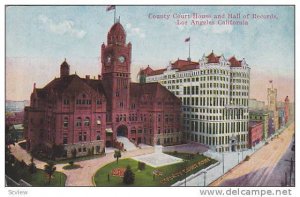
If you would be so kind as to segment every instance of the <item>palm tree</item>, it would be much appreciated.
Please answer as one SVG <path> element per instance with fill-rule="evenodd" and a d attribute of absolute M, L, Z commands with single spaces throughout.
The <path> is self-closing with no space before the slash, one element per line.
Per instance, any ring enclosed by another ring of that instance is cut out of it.
<path fill-rule="evenodd" d="M 114 154 L 114 158 L 118 159 L 117 160 L 117 164 L 118 162 L 118 160 L 121 156 L 121 151 L 119 150 L 115 150 Z"/>
<path fill-rule="evenodd" d="M 56 170 L 56 168 L 53 162 L 50 161 L 48 162 L 47 163 L 44 167 L 44 170 L 48 175 L 49 180 L 48 178 L 48 184 L 50 184 L 51 178 L 54 173 Z"/>

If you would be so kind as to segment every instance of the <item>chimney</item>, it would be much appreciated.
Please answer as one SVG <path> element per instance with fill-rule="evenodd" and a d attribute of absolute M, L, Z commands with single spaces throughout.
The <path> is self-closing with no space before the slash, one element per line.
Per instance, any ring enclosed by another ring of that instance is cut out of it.
<path fill-rule="evenodd" d="M 90 75 L 86 75 L 86 79 L 90 79 Z"/>
<path fill-rule="evenodd" d="M 36 89 L 36 83 L 33 84 L 33 89 Z"/>

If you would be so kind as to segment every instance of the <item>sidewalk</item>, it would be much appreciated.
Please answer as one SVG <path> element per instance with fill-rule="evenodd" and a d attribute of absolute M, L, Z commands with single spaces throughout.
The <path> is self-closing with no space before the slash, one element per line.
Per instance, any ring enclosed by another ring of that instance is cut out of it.
<path fill-rule="evenodd" d="M 66 186 L 93 186 L 92 178 L 98 169 L 111 162 L 115 161 L 115 158 L 113 156 L 114 152 L 107 154 L 103 157 L 96 158 L 88 160 L 80 161 L 75 163 L 81 166 L 81 168 L 70 170 L 64 170 L 63 167 L 68 164 L 56 164 L 57 171 L 62 172 L 67 175 Z M 10 146 L 12 154 L 19 160 L 24 160 L 25 163 L 28 164 L 30 163 L 31 155 L 25 150 L 19 146 L 19 143 L 14 146 L 12 145 Z M 123 159 L 140 155 L 149 154 L 154 152 L 154 147 L 146 147 L 144 148 L 126 152 L 122 152 L 122 156 L 121 159 Z M 45 162 L 35 159 L 34 158 L 34 162 L 37 168 L 44 169 Z"/>
<path fill-rule="evenodd" d="M 219 178 L 223 175 L 223 153 L 219 153 L 211 150 L 206 151 L 204 155 L 212 158 L 217 160 L 221 163 L 220 164 L 209 170 L 205 173 L 201 173 L 196 177 L 187 181 L 186 185 L 189 186 L 207 186 L 211 183 Z M 248 149 L 243 151 L 235 152 L 228 152 L 224 153 L 224 174 L 225 174 L 235 167 L 241 164 L 244 159 L 245 159 L 247 155 L 250 156 L 259 150 L 265 145 L 266 141 L 262 141 L 256 145 L 252 149 Z M 275 133 L 266 140 L 269 141 L 277 134 L 279 134 L 283 132 L 290 124 L 280 129 Z M 179 185 L 184 187 L 184 184 Z"/>

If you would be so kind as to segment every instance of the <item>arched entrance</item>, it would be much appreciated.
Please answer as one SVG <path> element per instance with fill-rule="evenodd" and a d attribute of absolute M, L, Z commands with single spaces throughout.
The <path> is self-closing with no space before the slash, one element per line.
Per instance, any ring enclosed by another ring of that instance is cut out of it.
<path fill-rule="evenodd" d="M 231 150 L 231 152 L 235 152 L 237 147 L 237 138 L 234 136 L 233 136 L 228 140 L 230 140 Z"/>
<path fill-rule="evenodd" d="M 117 136 L 121 136 L 129 138 L 128 137 L 128 130 L 126 126 L 124 125 L 122 125 L 118 127 L 117 130 Z"/>

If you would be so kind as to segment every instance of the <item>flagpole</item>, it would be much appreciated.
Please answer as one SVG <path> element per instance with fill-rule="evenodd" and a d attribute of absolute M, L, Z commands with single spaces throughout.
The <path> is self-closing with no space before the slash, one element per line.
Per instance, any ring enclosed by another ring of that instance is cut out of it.
<path fill-rule="evenodd" d="M 114 13 L 114 23 L 116 23 L 116 11 L 117 7 L 116 9 L 117 6 L 115 6 Z"/>
<path fill-rule="evenodd" d="M 189 61 L 191 59 L 190 56 L 190 44 L 191 40 L 189 40 Z"/>

